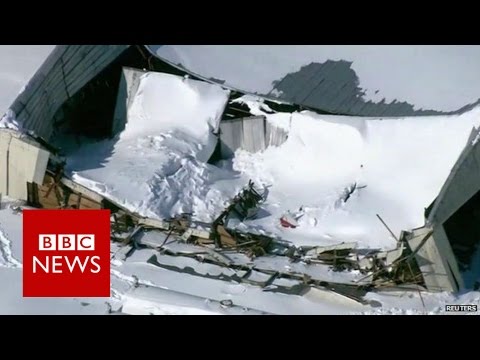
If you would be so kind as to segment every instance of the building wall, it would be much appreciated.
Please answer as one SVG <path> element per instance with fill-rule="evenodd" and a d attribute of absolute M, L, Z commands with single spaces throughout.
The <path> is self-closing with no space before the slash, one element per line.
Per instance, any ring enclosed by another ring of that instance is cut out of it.
<path fill-rule="evenodd" d="M 458 159 L 440 192 L 430 213 L 427 221 L 432 224 L 443 224 L 451 216 L 474 195 L 480 190 L 480 141 L 476 141 L 480 136 L 480 130 L 473 129 L 465 147 Z"/>
<path fill-rule="evenodd" d="M 49 140 L 55 120 L 54 116 L 64 103 L 79 91 L 83 86 L 97 75 L 131 45 L 61 45 L 56 47 L 27 85 L 24 91 L 19 95 L 10 108 L 15 113 L 17 121 L 26 129 L 33 131 L 36 135 Z"/>
<path fill-rule="evenodd" d="M 124 130 L 126 122 L 127 122 L 128 110 L 135 98 L 132 95 L 136 93 L 140 84 L 141 76 L 147 72 L 142 70 L 126 67 L 122 68 L 122 74 L 117 95 L 117 98 L 112 127 L 112 133 L 114 136 Z"/>
<path fill-rule="evenodd" d="M 232 157 L 237 149 L 242 149 L 252 153 L 260 152 L 271 146 L 278 146 L 284 143 L 288 137 L 288 133 L 284 130 L 275 126 L 268 122 L 264 116 L 249 117 L 225 121 L 220 122 L 220 138 L 221 154 L 222 158 L 228 158 Z"/>
<path fill-rule="evenodd" d="M 465 147 L 452 169 L 435 202 L 428 216 L 427 223 L 429 227 L 433 228 L 435 232 L 433 237 L 435 245 L 439 250 L 439 259 L 442 260 L 444 268 L 447 269 L 447 265 L 460 287 L 464 286 L 464 279 L 459 267 L 462 259 L 455 255 L 455 248 L 459 246 L 463 247 L 467 246 L 467 250 L 474 254 L 475 248 L 472 244 L 479 244 L 480 239 L 475 239 L 470 227 L 477 225 L 471 213 L 461 213 L 460 211 L 480 190 L 480 129 L 473 129 Z M 459 215 L 461 218 L 461 225 L 457 224 L 453 228 L 451 223 L 454 218 L 457 219 Z"/>
<path fill-rule="evenodd" d="M 409 245 L 412 250 L 416 252 L 415 258 L 423 276 L 426 287 L 430 291 L 439 291 L 458 292 L 463 286 L 463 282 L 457 264 L 446 235 L 442 226 L 438 226 L 433 229 L 427 226 L 422 228 L 413 230 L 412 234 L 408 240 Z"/>
<path fill-rule="evenodd" d="M 50 154 L 39 146 L 28 139 L 22 139 L 19 134 L 12 131 L 2 130 L 0 132 L 0 193 L 15 199 L 23 200 L 27 200 L 27 182 L 33 182 L 42 185 Z"/>
<path fill-rule="evenodd" d="M 274 146 L 279 146 L 281 145 L 287 140 L 288 136 L 288 131 L 282 128 L 275 126 L 267 121 L 266 124 L 266 141 L 267 147 Z"/>

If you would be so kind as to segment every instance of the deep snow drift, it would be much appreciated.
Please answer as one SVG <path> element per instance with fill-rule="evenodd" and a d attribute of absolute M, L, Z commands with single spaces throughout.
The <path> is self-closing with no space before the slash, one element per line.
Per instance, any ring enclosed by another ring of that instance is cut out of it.
<path fill-rule="evenodd" d="M 473 127 L 480 125 L 480 108 L 458 116 L 424 117 L 389 119 L 361 118 L 318 115 L 310 112 L 266 115 L 269 121 L 289 127 L 289 139 L 280 147 L 267 149 L 264 153 L 254 154 L 239 150 L 234 160 L 234 168 L 258 183 L 270 186 L 269 200 L 264 209 L 272 215 L 251 223 L 270 231 L 275 231 L 278 217 L 286 210 L 294 212 L 303 206 L 303 216 L 299 219 L 300 227 L 293 230 L 278 230 L 286 238 L 311 244 L 356 241 L 367 247 L 395 247 L 395 242 L 375 215 L 380 215 L 398 236 L 403 231 L 424 225 L 424 211 L 436 197 L 464 146 Z M 246 97 L 246 102 L 255 114 L 260 114 L 258 103 Z M 344 201 L 347 195 L 355 186 L 355 191 Z"/>
<path fill-rule="evenodd" d="M 247 96 L 234 101 L 247 103 L 253 114 L 265 114 L 268 121 L 289 131 L 285 144 L 254 154 L 239 149 L 232 161 L 223 161 L 221 167 L 205 164 L 217 142 L 212 132 L 216 129 L 229 94 L 218 86 L 164 74 L 151 73 L 144 76 L 129 113 L 127 126 L 117 139 L 89 145 L 70 155 L 68 167 L 77 181 L 145 216 L 167 218 L 183 212 L 192 212 L 197 220 L 212 221 L 227 203 L 249 179 L 268 190 L 268 198 L 257 218 L 241 224 L 230 222 L 228 226 L 250 231 L 268 232 L 299 245 L 304 244 L 315 245 L 354 241 L 367 248 L 394 248 L 395 241 L 377 218 L 378 213 L 396 233 L 424 225 L 424 209 L 434 200 L 465 144 L 472 127 L 480 124 L 480 108 L 461 115 L 388 119 L 344 117 L 319 115 L 311 112 L 268 114 L 260 99 Z M 297 229 L 284 229 L 279 226 L 279 217 L 288 212 L 297 217 L 300 225 Z"/>
<path fill-rule="evenodd" d="M 164 218 L 176 213 L 191 212 L 194 205 L 202 207 L 203 202 L 211 195 L 210 202 L 217 202 L 218 195 L 209 193 L 209 184 L 223 175 L 221 171 L 212 172 L 206 162 L 216 147 L 216 138 L 213 133 L 217 128 L 230 93 L 218 86 L 166 74 L 149 73 L 144 75 L 128 114 L 128 121 L 125 129 L 115 140 L 108 140 L 88 145 L 69 155 L 68 169 L 72 170 L 74 180 L 97 191 L 135 211 L 147 216 Z M 211 174 L 217 178 L 210 179 Z"/>

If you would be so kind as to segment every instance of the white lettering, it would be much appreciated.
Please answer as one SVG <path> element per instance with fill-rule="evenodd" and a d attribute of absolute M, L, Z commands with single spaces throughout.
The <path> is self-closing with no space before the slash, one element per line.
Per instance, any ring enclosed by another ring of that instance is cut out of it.
<path fill-rule="evenodd" d="M 58 236 L 58 250 L 67 251 L 71 251 L 76 250 L 75 245 L 75 235 L 65 234 L 63 234 Z"/>
<path fill-rule="evenodd" d="M 62 234 L 58 235 L 48 234 L 40 234 L 38 239 L 39 249 L 41 251 L 73 251 L 77 250 L 82 251 L 95 251 L 95 234 L 80 234 L 76 235 L 72 234 Z"/>
<path fill-rule="evenodd" d="M 98 273 L 102 270 L 101 269 L 100 265 L 95 262 L 95 258 L 96 259 L 100 260 L 100 257 L 98 256 L 94 256 L 91 258 L 91 262 L 95 267 L 96 265 L 97 270 L 94 270 L 90 269 L 91 273 L 97 274 Z"/>
<path fill-rule="evenodd" d="M 60 261 L 61 262 L 57 261 L 62 259 L 62 256 L 53 256 L 52 259 L 52 273 L 56 274 L 60 274 L 62 273 L 62 269 L 58 269 L 57 271 L 57 267 L 61 267 L 62 266 L 62 262 Z"/>
<path fill-rule="evenodd" d="M 39 250 L 42 251 L 55 251 L 56 249 L 56 235 L 39 235 Z"/>
<path fill-rule="evenodd" d="M 69 269 L 71 273 L 73 272 L 77 263 L 82 273 L 84 273 L 86 266 L 89 260 L 89 256 L 87 256 L 83 264 L 81 262 L 78 256 L 75 256 L 75 257 L 72 263 L 69 262 L 71 261 L 67 258 L 69 257 L 65 257 L 65 260 Z"/>
<path fill-rule="evenodd" d="M 47 256 L 45 260 L 46 265 L 45 265 L 35 256 L 33 256 L 33 273 L 36 273 L 36 264 L 37 264 L 42 268 L 45 273 L 49 273 L 49 259 Z"/>
<path fill-rule="evenodd" d="M 81 234 L 77 235 L 77 250 L 85 250 L 94 251 L 95 247 L 95 235 L 91 234 L 90 235 L 86 234 Z"/>

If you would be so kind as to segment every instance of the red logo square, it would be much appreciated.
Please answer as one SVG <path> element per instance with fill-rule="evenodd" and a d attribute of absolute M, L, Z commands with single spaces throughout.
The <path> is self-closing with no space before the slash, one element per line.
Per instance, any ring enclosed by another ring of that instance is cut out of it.
<path fill-rule="evenodd" d="M 110 210 L 23 210 L 23 297 L 110 297 Z"/>

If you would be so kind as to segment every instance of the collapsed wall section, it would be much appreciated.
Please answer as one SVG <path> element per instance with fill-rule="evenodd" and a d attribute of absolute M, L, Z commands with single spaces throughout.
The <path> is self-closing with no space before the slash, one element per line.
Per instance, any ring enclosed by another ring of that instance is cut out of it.
<path fill-rule="evenodd" d="M 220 144 L 221 158 L 225 159 L 232 158 L 237 149 L 242 149 L 252 153 L 256 153 L 262 151 L 271 146 L 280 146 L 287 140 L 288 134 L 286 130 L 279 127 L 268 121 L 265 116 L 253 116 L 225 121 L 220 122 Z"/>
<path fill-rule="evenodd" d="M 16 114 L 16 119 L 24 128 L 32 131 L 38 136 L 48 140 L 54 130 L 55 116 L 61 107 L 84 87 L 87 83 L 101 72 L 115 59 L 131 45 L 61 45 L 56 47 L 52 53 L 36 73 L 27 85 L 25 89 L 12 104 L 11 109 Z"/>
<path fill-rule="evenodd" d="M 207 164 L 216 146 L 218 127 L 227 103 L 230 93 L 219 86 L 175 75 L 124 68 L 115 113 L 114 127 L 117 132 L 113 138 L 83 145 L 68 154 L 67 171 L 74 181 L 97 192 L 106 198 L 144 216 L 164 219 L 181 212 L 190 212 L 193 205 L 201 203 L 209 189 L 210 177 L 216 178 Z"/>
<path fill-rule="evenodd" d="M 8 130 L 0 130 L 0 193 L 15 199 L 23 200 L 27 200 L 28 196 L 27 191 L 27 182 L 42 184 L 45 172 L 48 164 L 50 153 L 42 148 L 37 144 L 26 138 L 22 138 L 20 134 L 16 132 Z"/>
<path fill-rule="evenodd" d="M 480 140 L 480 129 L 473 128 L 466 145 L 452 169 L 448 178 L 443 186 L 428 215 L 427 224 L 438 233 L 443 235 L 444 242 L 441 256 L 444 260 L 447 257 L 454 258 L 457 266 L 453 266 L 453 271 L 460 273 L 461 278 L 460 282 L 467 288 L 473 288 L 476 281 L 480 279 L 480 269 L 474 265 L 480 261 Z"/>

